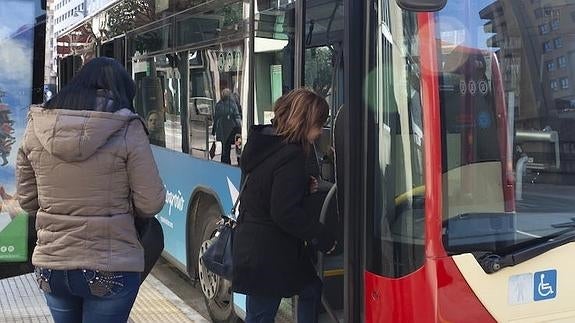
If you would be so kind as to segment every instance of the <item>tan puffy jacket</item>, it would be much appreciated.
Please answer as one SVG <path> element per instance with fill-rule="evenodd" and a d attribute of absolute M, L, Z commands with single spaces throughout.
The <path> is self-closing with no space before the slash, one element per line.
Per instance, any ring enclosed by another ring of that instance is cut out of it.
<path fill-rule="evenodd" d="M 144 271 L 143 250 L 135 231 L 133 214 L 140 216 L 151 217 L 160 211 L 165 201 L 165 191 L 154 160 L 144 126 L 138 117 L 126 108 L 115 113 L 56 109 L 50 110 L 32 106 L 22 146 L 18 151 L 17 170 L 17 197 L 23 209 L 32 214 L 37 212 L 36 225 L 38 236 L 37 244 L 32 259 L 33 265 L 54 269 L 87 269 L 107 271 Z"/>

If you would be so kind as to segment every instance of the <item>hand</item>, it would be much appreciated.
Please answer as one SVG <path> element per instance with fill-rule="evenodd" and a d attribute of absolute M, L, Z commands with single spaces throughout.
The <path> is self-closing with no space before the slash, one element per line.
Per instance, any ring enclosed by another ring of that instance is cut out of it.
<path fill-rule="evenodd" d="M 309 184 L 309 188 L 310 194 L 315 193 L 319 190 L 319 183 L 318 181 L 315 177 L 311 176 L 310 176 Z"/>
<path fill-rule="evenodd" d="M 327 255 L 329 255 L 335 251 L 337 246 L 337 241 L 334 241 L 334 243 L 331 249 L 324 253 Z"/>

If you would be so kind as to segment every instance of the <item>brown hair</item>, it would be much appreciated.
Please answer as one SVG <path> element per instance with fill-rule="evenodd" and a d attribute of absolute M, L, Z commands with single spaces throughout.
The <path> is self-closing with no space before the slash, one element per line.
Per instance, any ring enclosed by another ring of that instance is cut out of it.
<path fill-rule="evenodd" d="M 292 143 L 301 143 L 307 148 L 307 135 L 312 128 L 317 126 L 321 127 L 327 119 L 329 112 L 329 107 L 327 102 L 320 96 L 311 90 L 304 88 L 299 88 L 289 92 L 278 99 L 273 108 L 275 116 L 273 122 L 277 134 L 285 137 L 286 141 Z"/>

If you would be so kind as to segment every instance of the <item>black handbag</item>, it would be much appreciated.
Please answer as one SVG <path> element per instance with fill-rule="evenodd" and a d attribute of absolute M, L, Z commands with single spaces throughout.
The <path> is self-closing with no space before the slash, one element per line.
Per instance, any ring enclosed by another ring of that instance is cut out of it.
<path fill-rule="evenodd" d="M 202 256 L 202 260 L 204 265 L 208 270 L 217 275 L 222 277 L 227 280 L 232 280 L 233 272 L 232 250 L 233 246 L 233 237 L 235 225 L 237 220 L 239 220 L 239 214 L 236 221 L 234 221 L 231 216 L 224 216 L 220 222 L 213 243 L 210 245 Z M 249 175 L 248 173 L 243 183 L 237 198 L 231 210 L 231 215 L 236 214 L 236 209 L 246 185 Z"/>
<path fill-rule="evenodd" d="M 143 282 L 148 275 L 159 258 L 164 248 L 164 239 L 163 230 L 161 225 L 157 218 L 153 217 L 149 218 L 135 217 L 135 221 L 134 221 L 139 240 L 143 247 L 144 251 L 144 259 L 145 265 L 144 270 L 141 274 L 141 282 Z"/>
<path fill-rule="evenodd" d="M 209 150 L 209 153 L 210 159 L 213 159 L 216 153 L 216 143 L 214 140 L 214 143 L 213 141 Z"/>

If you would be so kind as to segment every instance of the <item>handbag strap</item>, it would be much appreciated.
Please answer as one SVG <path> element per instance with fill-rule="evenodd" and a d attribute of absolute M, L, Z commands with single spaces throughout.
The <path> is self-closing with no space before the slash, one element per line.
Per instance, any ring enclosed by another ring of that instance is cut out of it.
<path fill-rule="evenodd" d="M 231 214 L 234 215 L 235 215 L 237 207 L 239 203 L 241 197 L 244 191 L 248 180 L 250 176 L 250 174 L 247 174 L 241 186 L 240 191 L 236 200 L 231 210 Z M 238 219 L 239 221 L 239 214 L 236 219 L 236 223 Z"/>

